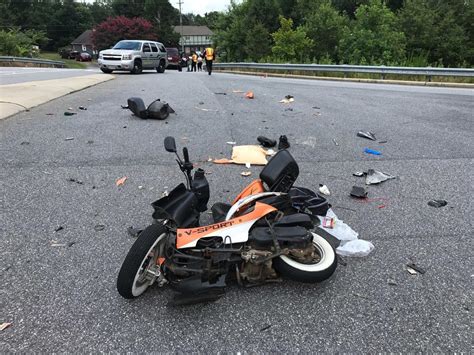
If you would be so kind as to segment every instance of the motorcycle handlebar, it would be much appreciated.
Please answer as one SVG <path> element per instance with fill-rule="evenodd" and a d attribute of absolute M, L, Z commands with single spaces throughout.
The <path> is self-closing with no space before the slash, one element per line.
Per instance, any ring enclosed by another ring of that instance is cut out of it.
<path fill-rule="evenodd" d="M 184 161 L 185 163 L 189 163 L 190 162 L 189 157 L 188 151 L 186 147 L 184 147 L 183 150 Z"/>

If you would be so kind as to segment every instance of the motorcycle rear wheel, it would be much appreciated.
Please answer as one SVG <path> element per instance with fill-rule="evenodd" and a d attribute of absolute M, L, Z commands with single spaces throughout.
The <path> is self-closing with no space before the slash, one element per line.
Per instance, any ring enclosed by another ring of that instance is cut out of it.
<path fill-rule="evenodd" d="M 314 283 L 323 281 L 330 277 L 334 272 L 337 266 L 337 260 L 334 248 L 322 237 L 312 232 L 313 236 L 313 243 L 315 250 L 319 256 L 318 260 L 313 263 L 303 262 L 294 257 L 283 255 L 274 259 L 273 260 L 273 267 L 285 278 L 306 283 Z"/>
<path fill-rule="evenodd" d="M 163 248 L 167 235 L 167 230 L 163 225 L 153 224 L 148 227 L 141 232 L 129 251 L 121 267 L 117 280 L 117 289 L 120 295 L 125 298 L 130 299 L 136 298 L 146 291 L 147 288 L 154 283 L 161 273 L 160 266 L 156 264 L 158 257 L 163 256 Z"/>

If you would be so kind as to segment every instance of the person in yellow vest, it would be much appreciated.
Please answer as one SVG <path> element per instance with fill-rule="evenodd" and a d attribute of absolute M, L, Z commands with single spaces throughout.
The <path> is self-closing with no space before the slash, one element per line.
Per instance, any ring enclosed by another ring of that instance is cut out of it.
<path fill-rule="evenodd" d="M 191 71 L 197 72 L 196 71 L 196 67 L 198 59 L 198 56 L 194 51 L 192 55 Z"/>
<path fill-rule="evenodd" d="M 206 61 L 206 66 L 208 73 L 208 75 L 211 75 L 212 71 L 212 64 L 215 59 L 215 52 L 213 48 L 209 47 L 207 48 L 206 48 L 204 52 L 204 56 Z"/>

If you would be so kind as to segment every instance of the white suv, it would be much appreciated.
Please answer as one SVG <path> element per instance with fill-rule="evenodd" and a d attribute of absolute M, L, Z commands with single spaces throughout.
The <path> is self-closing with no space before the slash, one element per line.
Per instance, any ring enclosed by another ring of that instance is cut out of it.
<path fill-rule="evenodd" d="M 115 70 L 125 71 L 129 71 L 134 74 L 139 74 L 145 69 L 156 69 L 158 73 L 163 73 L 167 65 L 167 55 L 166 50 L 162 43 L 152 41 L 138 40 L 121 40 L 112 49 L 104 50 L 99 52 L 99 56 L 98 63 L 103 73 L 111 73 Z"/>

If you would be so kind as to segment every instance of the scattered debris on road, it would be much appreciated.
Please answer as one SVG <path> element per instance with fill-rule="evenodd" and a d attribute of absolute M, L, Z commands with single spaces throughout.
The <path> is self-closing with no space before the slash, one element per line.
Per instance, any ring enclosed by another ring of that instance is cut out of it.
<path fill-rule="evenodd" d="M 3 322 L 0 326 L 0 331 L 2 331 L 6 329 L 11 326 L 12 326 L 12 323 L 7 322 Z"/>
<path fill-rule="evenodd" d="M 84 183 L 83 181 L 73 178 L 68 178 L 67 181 L 77 183 L 75 184 L 83 185 Z"/>
<path fill-rule="evenodd" d="M 356 239 L 343 243 L 338 247 L 337 246 L 336 252 L 340 255 L 344 256 L 357 257 L 364 257 L 368 255 L 374 249 L 374 245 L 370 242 L 365 240 L 360 239 Z"/>
<path fill-rule="evenodd" d="M 50 245 L 53 247 L 64 247 L 67 245 L 64 243 L 57 243 L 55 242 Z"/>
<path fill-rule="evenodd" d="M 398 285 L 396 281 L 392 279 L 387 279 L 387 284 L 391 286 L 396 286 Z"/>
<path fill-rule="evenodd" d="M 245 177 L 247 177 L 251 175 L 251 172 L 249 171 L 243 171 L 245 172 L 241 172 L 241 175 Z"/>
<path fill-rule="evenodd" d="M 351 175 L 358 177 L 363 177 L 365 174 L 365 172 L 355 172 Z"/>
<path fill-rule="evenodd" d="M 281 103 L 288 104 L 294 102 L 294 97 L 291 95 L 286 95 L 285 98 L 279 101 Z"/>
<path fill-rule="evenodd" d="M 251 91 L 250 91 L 246 93 L 245 96 L 247 99 L 254 99 L 254 93 Z"/>
<path fill-rule="evenodd" d="M 234 145 L 238 144 L 234 141 L 229 141 L 227 142 L 226 143 L 226 144 L 230 145 Z"/>
<path fill-rule="evenodd" d="M 70 141 L 74 140 L 74 137 L 67 137 L 66 136 L 65 141 Z"/>
<path fill-rule="evenodd" d="M 97 231 L 101 231 L 105 229 L 105 225 L 99 224 L 98 224 L 94 226 L 94 230 Z"/>
<path fill-rule="evenodd" d="M 333 229 L 335 224 L 335 218 L 328 217 L 324 217 L 321 222 L 323 227 L 326 228 Z"/>
<path fill-rule="evenodd" d="M 270 148 L 276 146 L 276 140 L 271 139 L 264 136 L 259 136 L 258 135 L 257 140 L 262 146 L 266 148 Z"/>
<path fill-rule="evenodd" d="M 443 200 L 430 200 L 428 203 L 429 206 L 437 208 L 443 207 L 447 205 L 448 203 L 447 201 Z"/>
<path fill-rule="evenodd" d="M 158 99 L 154 101 L 146 108 L 144 103 L 142 99 L 138 97 L 132 97 L 127 100 L 127 106 L 120 106 L 125 109 L 130 109 L 134 115 L 140 118 L 145 119 L 151 119 L 164 120 L 169 117 L 170 113 L 175 113 L 175 111 L 165 102 Z"/>
<path fill-rule="evenodd" d="M 244 91 L 242 90 L 234 90 L 231 92 L 236 93 L 244 93 Z"/>
<path fill-rule="evenodd" d="M 350 193 L 351 196 L 359 198 L 366 198 L 368 193 L 365 187 L 356 186 L 354 185 Z"/>
<path fill-rule="evenodd" d="M 281 135 L 279 138 L 278 149 L 281 150 L 290 148 L 290 145 L 288 139 L 286 135 Z"/>
<path fill-rule="evenodd" d="M 64 112 L 64 116 L 71 116 L 76 115 L 78 114 L 74 112 L 70 112 L 66 111 Z"/>
<path fill-rule="evenodd" d="M 227 95 L 227 93 L 223 92 L 216 92 L 213 94 L 218 95 Z"/>
<path fill-rule="evenodd" d="M 323 194 L 324 195 L 328 196 L 330 195 L 330 191 L 326 185 L 320 184 L 319 187 L 319 192 Z"/>
<path fill-rule="evenodd" d="M 56 233 L 62 230 L 64 230 L 64 227 L 63 226 L 59 226 L 55 228 L 54 232 Z"/>
<path fill-rule="evenodd" d="M 124 185 L 127 179 L 127 177 L 123 177 L 116 180 L 116 186 L 120 186 Z"/>
<path fill-rule="evenodd" d="M 377 171 L 373 169 L 368 169 L 367 173 L 366 174 L 366 185 L 378 184 L 390 179 L 394 179 L 397 177 Z"/>
<path fill-rule="evenodd" d="M 87 110 L 87 108 L 83 106 L 79 106 L 78 109 L 81 110 L 85 110 L 83 111 Z"/>
<path fill-rule="evenodd" d="M 30 142 L 26 141 L 24 141 L 19 144 L 21 145 L 30 145 Z"/>
<path fill-rule="evenodd" d="M 336 139 L 333 139 L 334 144 L 337 146 L 339 146 L 338 141 L 337 143 Z"/>
<path fill-rule="evenodd" d="M 77 243 L 74 241 L 70 242 L 66 245 L 69 247 L 71 247 Z"/>
<path fill-rule="evenodd" d="M 272 325 L 268 324 L 269 325 L 266 325 L 259 330 L 261 331 L 265 331 L 269 329 Z"/>
<path fill-rule="evenodd" d="M 378 143 L 383 144 L 389 142 L 386 140 L 381 140 L 383 141 L 379 141 Z"/>
<path fill-rule="evenodd" d="M 375 137 L 374 133 L 367 131 L 368 132 L 360 131 L 357 134 L 358 137 L 360 137 L 372 140 L 372 141 L 376 141 L 376 137 Z"/>
<path fill-rule="evenodd" d="M 267 161 L 265 156 L 268 155 L 268 152 L 260 146 L 256 145 L 246 145 L 242 146 L 233 146 L 232 151 L 232 156 L 230 160 L 225 158 L 212 161 L 217 164 L 229 164 L 233 163 L 238 164 L 245 165 L 248 163 L 254 165 L 266 165 Z"/>
<path fill-rule="evenodd" d="M 364 151 L 365 153 L 379 156 L 383 154 L 379 151 L 368 148 L 365 148 Z"/>
<path fill-rule="evenodd" d="M 420 274 L 424 274 L 426 271 L 422 268 L 413 263 L 410 263 L 406 265 L 406 269 L 409 273 L 413 275 Z"/>
<path fill-rule="evenodd" d="M 95 142 L 93 140 L 89 140 L 88 139 L 87 144 L 92 144 Z"/>

